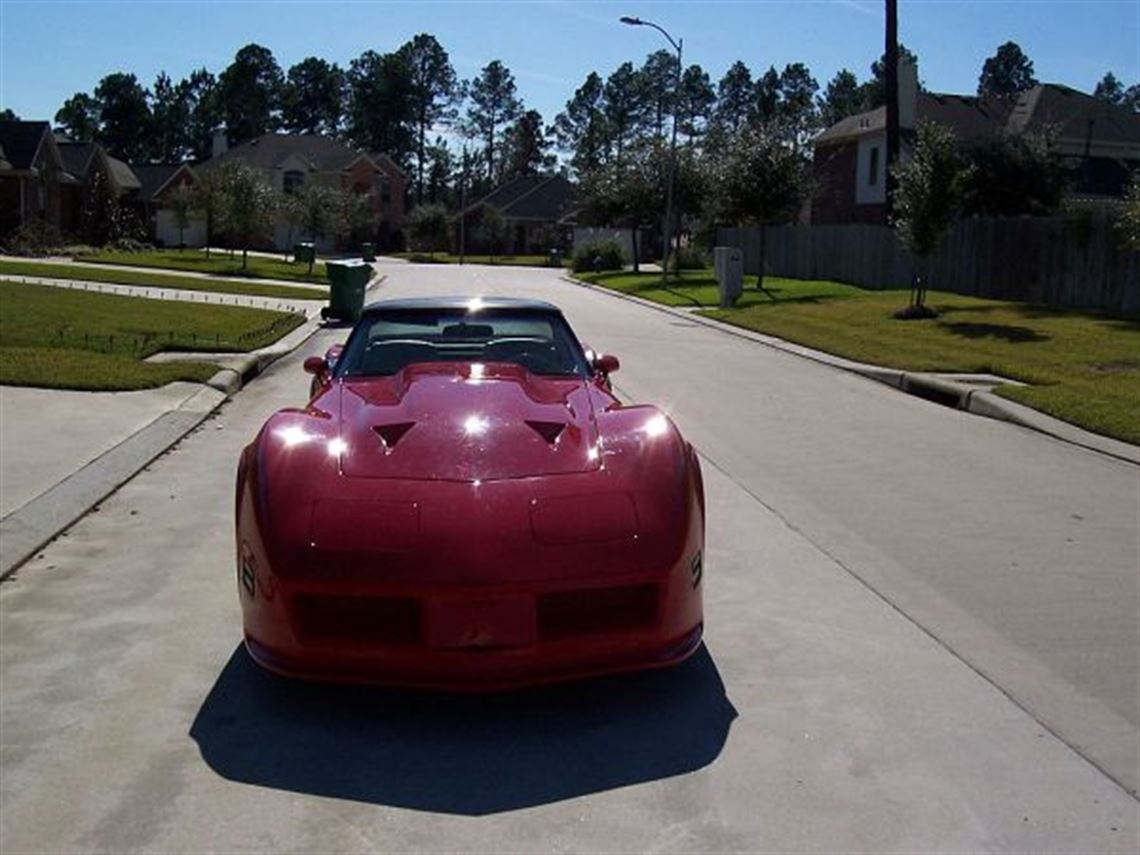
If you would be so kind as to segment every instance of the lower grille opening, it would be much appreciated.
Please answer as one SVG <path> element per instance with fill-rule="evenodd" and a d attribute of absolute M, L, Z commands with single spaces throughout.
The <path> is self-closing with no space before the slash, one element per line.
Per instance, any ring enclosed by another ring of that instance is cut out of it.
<path fill-rule="evenodd" d="M 562 592 L 539 595 L 537 605 L 538 634 L 541 641 L 547 641 L 598 634 L 650 628 L 658 621 L 658 587 L 655 583 L 630 586 Z"/>
<path fill-rule="evenodd" d="M 298 634 L 305 641 L 346 641 L 364 644 L 393 644 L 418 642 L 421 638 L 422 615 L 420 602 L 414 598 L 306 595 L 295 598 L 294 605 L 295 621 Z"/>

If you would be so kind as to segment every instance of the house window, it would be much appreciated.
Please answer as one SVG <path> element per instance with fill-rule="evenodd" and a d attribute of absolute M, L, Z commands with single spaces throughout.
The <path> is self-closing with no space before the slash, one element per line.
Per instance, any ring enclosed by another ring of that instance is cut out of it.
<path fill-rule="evenodd" d="M 303 186 L 305 177 L 303 172 L 295 170 L 285 171 L 283 178 L 283 189 L 286 194 L 295 194 L 299 192 Z"/>
<path fill-rule="evenodd" d="M 879 178 L 879 147 L 872 147 L 869 153 L 870 157 L 869 162 L 869 178 L 868 182 L 869 186 L 877 186 Z"/>

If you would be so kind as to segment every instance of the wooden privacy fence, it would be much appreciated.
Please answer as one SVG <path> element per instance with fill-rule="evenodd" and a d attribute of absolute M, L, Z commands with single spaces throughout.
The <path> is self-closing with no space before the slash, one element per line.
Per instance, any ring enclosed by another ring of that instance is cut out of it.
<path fill-rule="evenodd" d="M 922 267 L 901 245 L 890 227 L 869 225 L 809 225 L 770 226 L 764 229 L 765 275 L 804 279 L 830 279 L 873 289 L 909 287 L 916 270 L 924 269 L 930 288 L 987 298 L 1114 311 L 1140 311 L 1140 252 L 1124 250 L 1111 220 L 1103 215 L 1080 215 L 1070 218 L 978 218 L 959 221 Z M 743 249 L 745 274 L 759 274 L 761 229 L 719 229 L 718 244 Z"/>

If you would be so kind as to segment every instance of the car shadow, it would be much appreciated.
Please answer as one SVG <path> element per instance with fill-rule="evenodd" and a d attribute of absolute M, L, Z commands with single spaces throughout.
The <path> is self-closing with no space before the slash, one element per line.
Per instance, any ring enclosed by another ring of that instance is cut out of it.
<path fill-rule="evenodd" d="M 1028 327 L 1000 324 L 960 322 L 949 323 L 941 322 L 939 326 L 954 334 L 970 339 L 979 339 L 988 338 L 1000 340 L 1015 344 L 1020 343 L 1049 341 L 1051 337 L 1040 333 Z"/>
<path fill-rule="evenodd" d="M 199 711 L 190 731 L 209 767 L 227 779 L 289 791 L 427 811 L 466 815 L 484 815 L 549 803 L 586 794 L 687 773 L 711 764 L 720 754 L 736 714 L 708 650 L 703 645 L 687 662 L 665 669 L 498 694 L 460 695 L 309 683 L 277 677 L 254 664 L 242 645 L 234 652 Z"/>

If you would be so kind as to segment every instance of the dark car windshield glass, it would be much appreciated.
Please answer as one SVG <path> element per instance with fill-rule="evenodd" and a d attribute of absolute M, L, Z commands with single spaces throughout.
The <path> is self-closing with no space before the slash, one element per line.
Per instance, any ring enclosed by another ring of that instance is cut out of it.
<path fill-rule="evenodd" d="M 472 312 L 465 310 L 416 310 L 370 312 L 365 315 L 354 330 L 337 365 L 337 376 L 389 376 L 414 363 L 435 362 L 505 362 L 518 364 L 534 374 L 588 377 L 590 369 L 581 347 L 560 315 L 554 312 L 488 309 Z"/>

